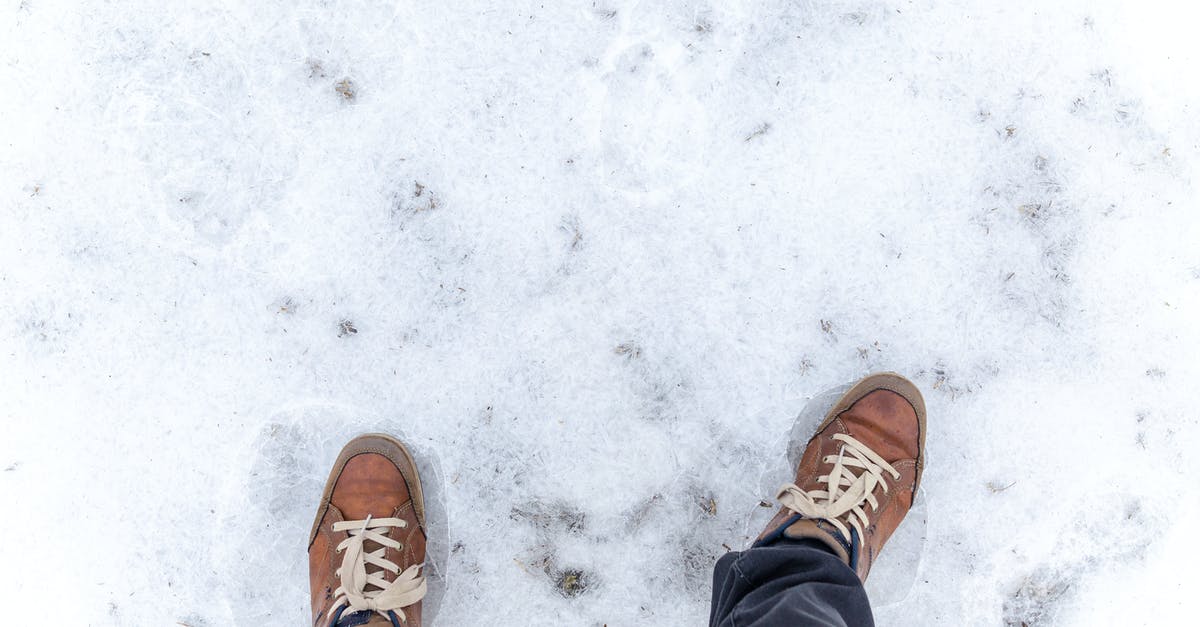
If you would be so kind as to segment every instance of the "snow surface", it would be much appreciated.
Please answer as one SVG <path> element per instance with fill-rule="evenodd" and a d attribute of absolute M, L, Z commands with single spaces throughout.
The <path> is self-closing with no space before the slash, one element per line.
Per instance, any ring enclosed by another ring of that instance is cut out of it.
<path fill-rule="evenodd" d="M 421 456 L 439 535 L 434 550 L 440 625 L 697 625 L 706 622 L 714 559 L 756 535 L 772 512 L 760 505 L 787 476 L 788 433 L 807 399 L 873 370 L 898 369 L 922 386 L 930 408 L 929 459 L 920 501 L 868 584 L 880 625 L 1172 624 L 1200 611 L 1195 567 L 1200 333 L 1200 125 L 1194 7 L 1184 2 L 683 1 L 540 3 L 133 2 L 6 0 L 0 4 L 0 493 L 0 596 L 11 624 L 47 618 L 69 625 L 298 625 L 307 623 L 306 533 L 329 465 L 347 437 L 368 429 L 404 436 Z M 581 589 L 560 590 L 564 575 L 578 575 Z"/>

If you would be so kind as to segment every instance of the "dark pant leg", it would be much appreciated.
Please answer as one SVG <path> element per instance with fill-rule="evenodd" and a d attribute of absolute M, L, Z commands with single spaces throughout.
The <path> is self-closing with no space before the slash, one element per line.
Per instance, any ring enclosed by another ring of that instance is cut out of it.
<path fill-rule="evenodd" d="M 857 575 L 831 551 L 818 541 L 782 539 L 770 545 L 752 548 L 742 552 L 730 552 L 719 559 L 715 567 L 710 625 L 714 627 L 789 627 L 803 625 L 827 625 L 853 627 L 873 626 L 873 618 L 867 596 Z"/>

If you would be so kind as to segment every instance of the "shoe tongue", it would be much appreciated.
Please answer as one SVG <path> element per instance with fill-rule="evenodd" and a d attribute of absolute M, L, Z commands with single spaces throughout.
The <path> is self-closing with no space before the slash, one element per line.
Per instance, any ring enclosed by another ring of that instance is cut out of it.
<path fill-rule="evenodd" d="M 363 540 L 363 551 L 364 555 L 376 552 L 384 547 L 380 544 L 372 540 Z M 368 564 L 367 567 L 368 571 L 380 570 L 378 567 Z"/>
<path fill-rule="evenodd" d="M 381 549 L 385 549 L 384 556 L 386 559 L 387 553 L 385 547 L 381 544 L 372 540 L 364 540 L 363 545 L 363 554 L 373 553 Z M 391 572 L 377 566 L 370 564 L 366 564 L 367 573 L 373 573 L 377 572 L 386 580 L 391 581 L 393 577 Z M 376 613 L 376 617 L 384 620 L 384 624 L 391 625 L 390 621 Z M 373 585 L 367 587 L 368 591 L 377 589 Z M 390 537 L 391 530 L 388 530 L 387 536 Z M 370 625 L 375 623 L 364 623 Z"/>

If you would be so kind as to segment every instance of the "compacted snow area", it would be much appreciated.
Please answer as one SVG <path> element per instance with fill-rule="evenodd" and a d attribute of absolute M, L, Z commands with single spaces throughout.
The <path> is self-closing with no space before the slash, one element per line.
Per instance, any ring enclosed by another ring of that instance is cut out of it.
<path fill-rule="evenodd" d="M 919 384 L 929 405 L 928 465 L 918 500 L 867 585 L 880 625 L 1036 625 L 1181 624 L 1200 610 L 1195 571 L 1200 389 L 1200 84 L 1191 3 L 845 1 L 685 2 L 131 2 L 0 1 L 0 258 L 0 591 L 11 624 L 218 626 L 308 624 L 307 533 L 330 463 L 352 434 L 382 430 L 406 439 L 419 457 L 432 513 L 431 598 L 436 625 L 705 625 L 715 559 L 745 546 L 771 517 L 774 490 L 789 477 L 789 433 L 805 439 L 830 391 L 874 370 L 898 370 Z"/>

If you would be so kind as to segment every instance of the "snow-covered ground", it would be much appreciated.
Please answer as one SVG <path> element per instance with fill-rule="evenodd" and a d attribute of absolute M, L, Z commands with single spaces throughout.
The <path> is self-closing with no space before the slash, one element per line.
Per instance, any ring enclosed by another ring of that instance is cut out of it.
<path fill-rule="evenodd" d="M 1198 613 L 1197 553 L 1200 378 L 1200 81 L 1190 2 L 673 1 L 495 2 L 135 2 L 4 0 L 0 23 L 0 585 L 7 621 L 82 625 L 306 625 L 306 534 L 330 462 L 350 434 L 379 429 L 406 437 L 421 456 L 435 510 L 438 625 L 702 625 L 707 619 L 712 562 L 758 533 L 787 470 L 788 431 L 809 398 L 875 369 L 905 372 L 921 385 L 929 405 L 929 460 L 919 504 L 868 583 L 881 625 L 1169 624 Z"/>

